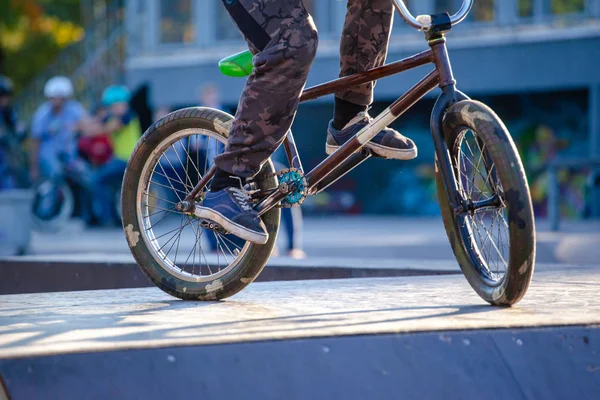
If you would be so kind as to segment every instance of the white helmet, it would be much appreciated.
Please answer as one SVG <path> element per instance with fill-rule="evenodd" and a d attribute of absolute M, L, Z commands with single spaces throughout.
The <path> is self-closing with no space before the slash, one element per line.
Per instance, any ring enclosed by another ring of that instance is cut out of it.
<path fill-rule="evenodd" d="M 69 78 L 62 76 L 57 76 L 48 80 L 44 88 L 44 96 L 47 98 L 68 98 L 72 96 L 74 91 L 73 86 Z"/>

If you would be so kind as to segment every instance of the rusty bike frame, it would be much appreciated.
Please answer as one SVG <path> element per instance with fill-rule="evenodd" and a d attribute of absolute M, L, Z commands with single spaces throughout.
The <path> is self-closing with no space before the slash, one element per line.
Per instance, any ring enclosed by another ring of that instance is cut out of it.
<path fill-rule="evenodd" d="M 435 147 L 437 162 L 452 207 L 458 214 L 464 210 L 465 202 L 458 190 L 450 157 L 442 129 L 442 119 L 445 112 L 455 102 L 469 98 L 457 89 L 447 49 L 445 35 L 451 28 L 448 13 L 431 16 L 434 22 L 431 28 L 425 34 L 429 49 L 410 57 L 360 73 L 338 79 L 306 89 L 301 95 L 300 102 L 304 102 L 341 91 L 386 77 L 432 63 L 435 68 L 376 117 L 365 127 L 305 175 L 308 196 L 320 193 L 340 178 L 372 156 L 371 152 L 364 147 L 375 135 L 402 115 L 427 94 L 438 86 L 442 92 L 435 103 L 430 120 L 430 127 Z M 259 192 L 254 198 L 257 202 L 255 209 L 262 215 L 279 204 L 289 194 L 295 190 L 295 184 L 285 184 L 268 191 Z M 198 183 L 183 202 L 182 210 L 193 212 L 196 198 L 214 175 L 214 165 Z M 304 172 L 291 129 L 284 139 L 283 143 L 290 166 Z M 470 205 L 478 209 L 487 205 Z"/>

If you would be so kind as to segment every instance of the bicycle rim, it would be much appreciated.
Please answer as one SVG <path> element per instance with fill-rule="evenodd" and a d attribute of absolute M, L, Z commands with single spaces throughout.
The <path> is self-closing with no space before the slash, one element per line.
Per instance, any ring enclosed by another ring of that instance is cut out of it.
<path fill-rule="evenodd" d="M 478 270 L 480 278 L 488 285 L 495 286 L 502 284 L 510 264 L 510 235 L 507 210 L 504 200 L 504 194 L 494 161 L 487 150 L 485 145 L 470 128 L 464 128 L 457 137 L 453 154 L 456 173 L 458 177 L 458 188 L 467 204 L 471 204 L 496 199 L 499 204 L 474 210 L 470 210 L 456 218 L 462 239 L 474 267 Z"/>

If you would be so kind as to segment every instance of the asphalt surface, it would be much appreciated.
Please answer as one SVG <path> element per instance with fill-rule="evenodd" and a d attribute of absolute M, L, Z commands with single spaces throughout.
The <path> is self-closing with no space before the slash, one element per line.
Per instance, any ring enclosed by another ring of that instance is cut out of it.
<path fill-rule="evenodd" d="M 487 305 L 473 291 L 461 275 L 423 277 L 254 283 L 239 294 L 225 301 L 204 303 L 179 301 L 154 288 L 0 296 L 0 358 L 115 350 L 319 337 L 410 332 L 439 331 L 439 340 L 446 340 L 443 331 L 500 328 L 559 326 L 567 325 L 592 326 L 600 324 L 600 269 L 592 267 L 571 267 L 538 272 L 527 295 L 522 302 L 511 308 L 498 308 Z"/>
<path fill-rule="evenodd" d="M 379 260 L 415 260 L 444 261 L 454 259 L 442 222 L 440 218 L 410 218 L 362 216 L 329 216 L 306 218 L 303 227 L 304 247 L 308 257 L 370 260 L 375 263 Z M 537 221 L 537 261 L 541 263 L 600 264 L 600 221 L 571 222 L 563 221 L 560 232 L 551 232 L 546 221 Z M 108 256 L 130 254 L 121 229 L 85 230 L 79 223 L 73 223 L 61 232 L 50 234 L 33 233 L 31 245 L 31 255 L 107 254 Z M 278 241 L 283 255 L 286 238 L 285 229 L 281 228 Z M 193 242 L 187 243 L 182 242 L 180 251 L 185 255 L 193 246 Z"/>

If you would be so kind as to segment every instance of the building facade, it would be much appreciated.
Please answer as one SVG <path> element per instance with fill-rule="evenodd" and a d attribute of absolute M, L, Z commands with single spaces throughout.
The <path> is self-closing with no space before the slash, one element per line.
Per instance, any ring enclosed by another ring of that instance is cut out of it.
<path fill-rule="evenodd" d="M 459 89 L 471 96 L 489 102 L 507 123 L 519 143 L 526 163 L 539 163 L 558 153 L 570 156 L 585 157 L 600 156 L 600 0 L 476 0 L 471 15 L 448 35 L 448 48 Z M 211 82 L 220 88 L 222 102 L 233 110 L 245 81 L 221 76 L 215 64 L 222 58 L 246 47 L 218 0 L 127 0 L 128 55 L 125 68 L 128 85 L 149 84 L 153 106 L 177 107 L 198 104 L 201 85 Z M 346 10 L 346 2 L 337 0 L 303 0 L 315 19 L 320 35 L 319 51 L 309 78 L 309 85 L 320 83 L 337 77 L 339 38 Z M 298 139 L 301 154 L 317 160 L 322 154 L 323 130 L 331 111 L 332 97 L 327 97 L 302 106 L 294 127 L 303 137 Z M 408 27 L 396 16 L 387 61 L 394 61 L 426 49 L 423 34 Z M 432 100 L 425 100 L 396 125 L 412 135 L 420 146 L 423 164 L 431 161 L 432 147 L 427 132 L 427 114 Z M 382 80 L 376 87 L 374 111 L 397 98 L 429 70 L 422 68 Z M 393 192 L 397 185 L 409 185 L 396 171 L 418 171 L 421 164 L 385 166 L 378 162 L 376 167 L 385 170 L 381 181 L 373 183 L 373 189 Z M 415 15 L 458 10 L 461 0 L 411 0 L 406 3 Z M 361 205 L 361 211 L 398 212 L 396 204 L 409 201 L 405 199 L 371 208 Z M 347 191 L 354 192 L 356 202 L 374 204 L 374 199 L 362 198 L 349 182 Z M 585 214 L 587 205 L 573 199 L 575 214 Z M 540 145 L 547 136 L 556 144 L 554 148 L 540 150 Z M 429 181 L 429 171 L 414 182 Z M 419 196 L 413 196 L 416 204 L 424 204 Z M 360 168 L 349 177 L 360 178 Z M 578 187 L 573 192 L 583 192 L 586 188 Z"/>

